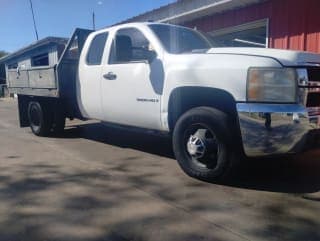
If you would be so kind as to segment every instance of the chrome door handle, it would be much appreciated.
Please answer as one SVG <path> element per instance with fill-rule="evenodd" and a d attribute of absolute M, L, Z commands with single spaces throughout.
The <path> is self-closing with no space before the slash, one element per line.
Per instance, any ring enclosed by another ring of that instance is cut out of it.
<path fill-rule="evenodd" d="M 117 75 L 112 72 L 108 72 L 108 73 L 103 75 L 104 78 L 109 80 L 113 80 L 117 78 Z"/>

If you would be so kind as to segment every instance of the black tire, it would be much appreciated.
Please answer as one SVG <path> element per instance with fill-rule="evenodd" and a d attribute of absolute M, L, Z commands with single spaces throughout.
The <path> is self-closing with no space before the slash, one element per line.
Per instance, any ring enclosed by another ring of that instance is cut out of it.
<path fill-rule="evenodd" d="M 52 124 L 52 119 L 49 110 L 45 104 L 40 104 L 39 102 L 35 101 L 30 101 L 28 107 L 28 118 L 30 126 L 31 129 L 34 134 L 38 136 L 46 136 L 49 134 Z"/>
<path fill-rule="evenodd" d="M 235 162 L 235 151 L 233 147 L 231 133 L 232 131 L 227 114 L 216 109 L 205 107 L 198 107 L 188 111 L 180 117 L 175 126 L 173 134 L 173 148 L 175 156 L 179 164 L 185 173 L 192 177 L 207 181 L 228 181 L 233 175 L 233 169 Z"/>

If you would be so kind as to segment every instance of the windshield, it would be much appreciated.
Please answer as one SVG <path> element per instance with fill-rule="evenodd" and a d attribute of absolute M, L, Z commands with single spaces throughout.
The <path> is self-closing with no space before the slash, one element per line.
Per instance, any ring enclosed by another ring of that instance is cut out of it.
<path fill-rule="evenodd" d="M 195 50 L 203 49 L 207 49 L 211 48 L 209 42 L 199 33 L 193 30 L 176 26 L 168 25 L 154 24 L 148 25 L 160 40 L 165 49 L 170 53 L 174 54 L 178 54 L 187 52 L 191 52 Z"/>

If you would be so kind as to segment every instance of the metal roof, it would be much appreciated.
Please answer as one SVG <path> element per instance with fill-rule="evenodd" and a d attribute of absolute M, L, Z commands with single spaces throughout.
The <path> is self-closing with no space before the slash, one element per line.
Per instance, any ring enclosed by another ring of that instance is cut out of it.
<path fill-rule="evenodd" d="M 2 63 L 18 56 L 26 53 L 40 47 L 45 46 L 52 44 L 60 45 L 61 44 L 67 44 L 68 40 L 67 38 L 55 37 L 48 37 L 43 39 L 42 39 L 31 44 L 27 46 L 1 58 L 0 59 L 0 64 Z"/>
<path fill-rule="evenodd" d="M 257 3 L 267 1 L 265 0 L 178 0 L 177 2 L 161 7 L 134 17 L 126 20 L 120 23 L 134 22 L 147 21 L 168 22 L 177 24 L 199 18 L 209 15 L 239 8 Z"/>

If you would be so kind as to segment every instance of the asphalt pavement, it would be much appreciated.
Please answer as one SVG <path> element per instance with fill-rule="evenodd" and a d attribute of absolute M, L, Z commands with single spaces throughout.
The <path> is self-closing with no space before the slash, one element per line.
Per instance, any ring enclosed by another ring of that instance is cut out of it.
<path fill-rule="evenodd" d="M 68 121 L 64 135 L 42 138 L 34 136 L 28 128 L 18 128 L 17 101 L 12 99 L 0 99 L 0 240 L 36 240 L 125 241 L 129 240 L 150 241 L 245 240 L 257 241 L 262 240 L 274 241 L 279 240 L 320 241 L 320 148 L 309 152 L 289 157 L 251 160 L 242 167 L 237 178 L 230 184 L 221 185 L 199 181 L 186 176 L 181 170 L 173 157 L 170 138 L 156 135 L 107 126 L 95 121 Z"/>

